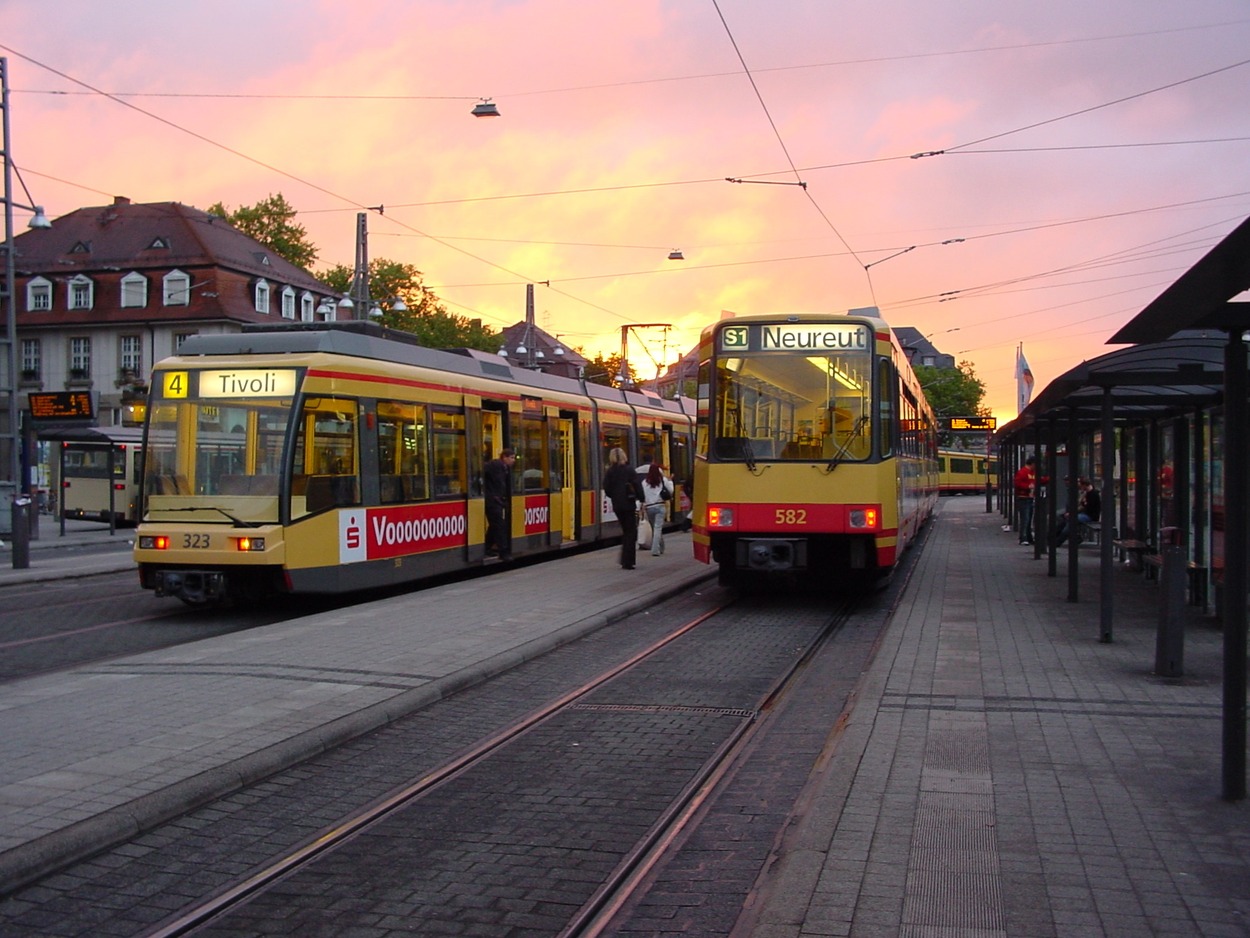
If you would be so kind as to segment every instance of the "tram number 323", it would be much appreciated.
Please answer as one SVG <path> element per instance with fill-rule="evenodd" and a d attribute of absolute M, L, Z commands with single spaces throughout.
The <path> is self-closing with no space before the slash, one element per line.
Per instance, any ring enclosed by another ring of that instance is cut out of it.
<path fill-rule="evenodd" d="M 779 508 L 775 510 L 775 523 L 778 525 L 805 525 L 807 522 L 807 509 L 785 509 Z"/>

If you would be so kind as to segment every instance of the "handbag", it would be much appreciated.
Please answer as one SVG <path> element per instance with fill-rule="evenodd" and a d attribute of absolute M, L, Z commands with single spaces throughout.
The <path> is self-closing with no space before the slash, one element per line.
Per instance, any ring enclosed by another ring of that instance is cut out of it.
<path fill-rule="evenodd" d="M 660 500 L 666 502 L 671 500 L 673 496 L 672 490 L 666 486 L 668 485 L 661 485 Z"/>
<path fill-rule="evenodd" d="M 639 518 L 637 538 L 637 547 L 644 549 L 650 549 L 652 542 L 652 529 L 645 513 L 641 513 Z"/>

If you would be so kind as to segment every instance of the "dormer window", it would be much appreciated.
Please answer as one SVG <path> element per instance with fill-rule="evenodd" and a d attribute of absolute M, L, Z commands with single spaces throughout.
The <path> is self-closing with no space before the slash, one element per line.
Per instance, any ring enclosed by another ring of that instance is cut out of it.
<path fill-rule="evenodd" d="M 79 241 L 74 244 L 69 253 L 74 254 L 87 254 L 91 253 L 91 241 Z"/>
<path fill-rule="evenodd" d="M 81 274 L 74 277 L 68 284 L 68 308 L 72 310 L 88 310 L 93 308 L 94 294 L 94 282 L 89 278 Z"/>
<path fill-rule="evenodd" d="M 295 319 L 296 303 L 296 294 L 294 288 L 288 285 L 283 288 L 281 295 L 281 309 L 283 319 Z"/>
<path fill-rule="evenodd" d="M 148 282 L 146 277 L 136 272 L 131 272 L 121 279 L 121 308 L 141 308 L 146 306 L 147 300 L 147 290 Z"/>
<path fill-rule="evenodd" d="M 301 311 L 301 321 L 308 322 L 314 321 L 314 308 L 315 310 L 314 298 L 310 292 L 304 291 L 301 295 L 300 299 Z"/>
<path fill-rule="evenodd" d="M 257 262 L 264 266 L 271 266 L 269 257 L 266 253 L 260 252 L 254 252 L 253 255 Z"/>
<path fill-rule="evenodd" d="M 33 277 L 27 284 L 27 311 L 49 311 L 52 307 L 52 291 L 53 287 L 51 281 L 43 277 Z"/>
<path fill-rule="evenodd" d="M 174 270 L 163 277 L 163 306 L 184 306 L 189 305 L 189 299 L 191 284 L 191 277 L 185 272 Z"/>
<path fill-rule="evenodd" d="M 166 250 L 170 249 L 170 243 L 168 238 L 163 236 L 156 236 L 148 246 L 148 250 L 156 250 L 161 249 Z"/>
<path fill-rule="evenodd" d="M 270 286 L 265 280 L 259 280 L 255 282 L 254 293 L 254 298 L 255 308 L 258 313 L 268 314 L 270 311 Z"/>

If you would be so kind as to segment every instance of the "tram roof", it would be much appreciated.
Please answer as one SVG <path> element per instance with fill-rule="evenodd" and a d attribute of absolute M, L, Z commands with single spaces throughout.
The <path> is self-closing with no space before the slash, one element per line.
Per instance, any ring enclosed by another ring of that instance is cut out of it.
<path fill-rule="evenodd" d="M 363 321 L 247 325 L 240 333 L 195 335 L 184 341 L 178 356 L 315 354 L 334 354 L 422 367 L 459 375 L 506 381 L 524 387 L 682 413 L 682 403 L 663 399 L 651 391 L 625 390 L 515 366 L 499 356 L 473 349 L 437 349 L 421 345 L 411 334 Z"/>
<path fill-rule="evenodd" d="M 1195 330 L 1161 341 L 1113 351 L 1082 363 L 1050 383 L 1017 418 L 998 430 L 997 440 L 1014 437 L 1055 420 L 1061 436 L 1067 433 L 1075 417 L 1079 433 L 1100 425 L 1103 401 L 1109 393 L 1115 420 L 1121 423 L 1169 417 L 1222 402 L 1223 394 L 1225 337 Z"/>

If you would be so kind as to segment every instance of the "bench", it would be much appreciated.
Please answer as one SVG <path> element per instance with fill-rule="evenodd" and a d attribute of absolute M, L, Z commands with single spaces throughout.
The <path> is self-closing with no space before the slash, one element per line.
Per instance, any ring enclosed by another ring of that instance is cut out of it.
<path fill-rule="evenodd" d="M 1079 536 L 1082 542 L 1089 542 L 1094 545 L 1099 545 L 1101 536 L 1101 524 L 1098 522 L 1088 522 L 1081 525 Z"/>
<path fill-rule="evenodd" d="M 1146 542 L 1133 539 L 1117 539 L 1112 542 L 1115 548 L 1128 557 L 1126 561 L 1132 565 L 1134 569 L 1141 569 L 1143 565 L 1143 558 L 1148 555 L 1154 554 L 1153 548 Z"/>

